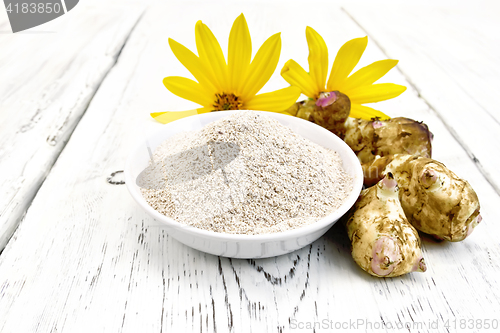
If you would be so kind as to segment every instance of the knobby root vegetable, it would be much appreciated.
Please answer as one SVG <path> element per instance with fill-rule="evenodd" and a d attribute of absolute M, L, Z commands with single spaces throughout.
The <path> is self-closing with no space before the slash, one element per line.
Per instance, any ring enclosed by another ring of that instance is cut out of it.
<path fill-rule="evenodd" d="M 407 118 L 399 117 L 384 121 L 378 120 L 366 120 L 350 118 L 345 122 L 346 131 L 344 140 L 356 154 L 362 164 L 369 163 L 378 157 L 397 154 L 406 154 L 431 158 L 431 141 L 433 136 L 426 124 Z"/>
<path fill-rule="evenodd" d="M 373 182 L 391 173 L 400 187 L 399 198 L 403 209 L 408 220 L 416 229 L 440 239 L 451 241 L 460 241 L 466 238 L 481 221 L 479 200 L 475 192 L 468 182 L 460 178 L 440 162 L 427 158 L 409 155 L 401 155 L 397 154 L 379 158 L 373 161 L 371 165 L 364 165 L 365 178 Z"/>
<path fill-rule="evenodd" d="M 416 271 L 424 272 L 426 268 L 425 262 L 422 256 L 420 245 L 420 239 L 416 230 L 406 219 L 398 198 L 398 185 L 389 173 L 385 178 L 375 185 L 363 191 L 355 205 L 351 216 L 347 222 L 346 226 L 352 249 L 352 255 L 356 263 L 364 270 L 372 275 L 380 277 L 393 277 Z"/>
<path fill-rule="evenodd" d="M 350 108 L 350 100 L 345 94 L 336 91 L 321 94 L 317 100 L 307 100 L 295 103 L 286 112 L 294 116 L 311 121 L 329 130 L 344 140 L 356 154 L 362 164 L 371 162 L 378 156 L 385 156 L 395 154 L 408 154 L 431 158 L 431 142 L 433 136 L 426 124 L 407 118 L 400 117 L 387 120 L 368 120 L 349 118 Z"/>
<path fill-rule="evenodd" d="M 295 103 L 286 112 L 292 115 L 315 123 L 329 130 L 343 139 L 346 130 L 345 123 L 349 116 L 351 103 L 348 97 L 343 93 L 336 91 L 326 93 L 321 93 L 319 98 L 316 100 L 307 100 Z"/>
<path fill-rule="evenodd" d="M 393 173 L 401 189 L 400 198 L 403 209 L 410 223 L 420 231 L 451 241 L 460 241 L 466 238 L 481 220 L 477 195 L 469 184 L 458 177 L 441 163 L 430 159 L 432 150 L 431 142 L 433 137 L 426 124 L 406 118 L 399 117 L 384 121 L 378 119 L 366 120 L 349 118 L 350 102 L 348 96 L 336 91 L 321 94 L 316 100 L 309 100 L 296 103 L 287 112 L 293 115 L 313 122 L 333 132 L 343 139 L 357 155 L 364 170 L 364 182 L 366 186 L 371 186 L 379 181 L 389 172 Z"/>

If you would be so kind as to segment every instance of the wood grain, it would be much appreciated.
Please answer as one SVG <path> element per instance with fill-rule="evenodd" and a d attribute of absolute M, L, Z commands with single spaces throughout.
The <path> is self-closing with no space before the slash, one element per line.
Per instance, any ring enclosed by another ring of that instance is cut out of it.
<path fill-rule="evenodd" d="M 400 72 L 393 70 L 383 81 L 405 84 L 410 88 L 400 98 L 376 105 L 392 116 L 403 115 L 426 121 L 435 135 L 434 156 L 471 183 L 480 196 L 484 221 L 467 241 L 452 244 L 423 239 L 423 252 L 429 271 L 388 279 L 374 278 L 361 271 L 351 259 L 348 240 L 340 223 L 312 245 L 288 255 L 260 260 L 238 260 L 213 256 L 193 250 L 177 242 L 134 204 L 124 185 L 111 185 L 106 179 L 115 171 L 122 170 L 130 149 L 147 134 L 162 126 L 149 119 L 149 112 L 191 108 L 190 104 L 168 93 L 160 83 L 166 75 L 188 75 L 168 49 L 166 37 L 171 37 L 194 50 L 194 24 L 199 18 L 211 28 L 225 49 L 230 26 L 235 17 L 244 11 L 251 32 L 255 50 L 271 34 L 282 30 L 283 45 L 280 66 L 291 57 L 305 66 L 307 59 L 305 26 L 310 25 L 323 35 L 333 55 L 346 40 L 367 34 L 338 5 L 321 3 L 321 10 L 313 16 L 305 15 L 301 5 L 210 3 L 195 2 L 184 4 L 156 5 L 149 8 L 129 38 L 117 62 L 102 83 L 69 141 L 34 200 L 22 223 L 0 257 L 0 332 L 13 332 L 265 332 L 324 331 L 337 328 L 386 331 L 399 324 L 409 324 L 408 332 L 428 331 L 431 321 L 439 321 L 439 332 L 456 331 L 443 326 L 447 320 L 494 318 L 492 312 L 500 308 L 498 278 L 500 251 L 495 235 L 500 231 L 497 223 L 500 198 L 441 120 Z M 385 45 L 370 42 L 360 66 L 385 58 Z M 275 75 L 266 89 L 275 89 L 286 85 L 279 75 Z"/>
<path fill-rule="evenodd" d="M 497 14 L 500 9 L 499 4 L 489 1 L 482 1 L 473 6 L 464 6 L 436 5 L 432 6 L 408 5 L 403 6 L 396 4 L 389 6 L 377 15 L 371 15 L 376 8 L 372 5 L 352 7 L 346 4 L 346 10 L 369 34 L 372 39 L 383 46 L 385 53 L 390 57 L 400 57 L 406 60 L 400 63 L 399 67 L 421 96 L 436 112 L 448 129 L 460 143 L 498 193 L 500 194 L 500 176 L 497 170 L 500 160 L 499 150 L 500 114 L 497 110 L 496 91 L 500 85 L 500 75 L 498 65 L 500 50 L 500 38 L 497 26 Z M 424 17 L 426 24 L 421 24 Z"/>
<path fill-rule="evenodd" d="M 99 7 L 82 5 L 72 12 L 44 26 L 40 32 L 30 30 L 24 33 L 0 35 L 2 50 L 0 54 L 0 108 L 0 186 L 3 192 L 0 201 L 0 251 L 3 249 L 67 141 L 102 81 L 114 63 L 141 12 L 141 6 L 115 6 Z M 103 17 L 102 11 L 109 12 Z"/>

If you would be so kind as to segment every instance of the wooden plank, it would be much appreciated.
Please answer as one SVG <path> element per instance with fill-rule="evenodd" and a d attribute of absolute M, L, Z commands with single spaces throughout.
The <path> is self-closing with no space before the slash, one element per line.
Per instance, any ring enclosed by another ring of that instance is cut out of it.
<path fill-rule="evenodd" d="M 0 56 L 0 140 L 0 186 L 2 193 L 0 200 L 0 252 L 16 228 L 30 203 L 65 144 L 106 74 L 114 64 L 119 53 L 141 12 L 141 6 L 113 6 L 105 5 L 101 7 L 87 6 L 82 4 L 72 12 L 40 27 L 40 31 L 34 29 L 18 34 L 0 34 L 2 49 Z M 102 16 L 103 11 L 109 13 Z"/>
<path fill-rule="evenodd" d="M 263 260 L 236 260 L 212 256 L 191 249 L 177 242 L 134 204 L 125 187 L 107 183 L 105 177 L 122 168 L 129 151 L 145 135 L 161 126 L 148 118 L 149 112 L 170 109 L 185 109 L 192 105 L 168 93 L 160 83 L 165 75 L 186 75 L 187 71 L 180 66 L 167 47 L 166 37 L 170 36 L 194 49 L 194 23 L 200 18 L 211 27 L 221 43 L 225 43 L 233 19 L 243 11 L 247 19 L 254 43 L 254 50 L 271 34 L 282 30 L 283 48 L 280 66 L 291 57 L 305 65 L 307 56 L 304 28 L 309 24 L 322 34 L 333 52 L 348 39 L 365 35 L 363 31 L 338 7 L 321 3 L 321 10 L 313 16 L 304 15 L 303 6 L 266 4 L 265 8 L 227 3 L 194 3 L 189 8 L 175 4 L 151 7 L 133 32 L 116 65 L 103 82 L 68 144 L 41 188 L 18 230 L 0 258 L 0 332 L 129 332 L 148 331 L 253 332 L 266 331 L 293 332 L 297 328 L 321 324 L 323 329 L 355 324 L 354 328 L 370 331 L 408 323 L 410 332 L 427 331 L 423 326 L 438 320 L 438 331 L 446 332 L 445 320 L 491 318 L 489 311 L 499 308 L 500 295 L 497 274 L 500 255 L 495 236 L 499 231 L 496 208 L 500 205 L 500 199 L 467 155 L 436 115 L 411 87 L 400 98 L 379 104 L 390 116 L 403 115 L 426 121 L 435 133 L 435 156 L 470 181 L 480 196 L 485 220 L 469 239 L 458 244 L 436 243 L 424 239 L 423 245 L 429 271 L 391 279 L 374 278 L 361 271 L 350 258 L 348 241 L 340 224 L 312 245 L 288 255 Z M 382 51 L 370 42 L 361 66 L 385 57 Z M 393 70 L 386 81 L 405 84 L 404 76 Z M 282 87 L 285 83 L 277 74 L 267 89 Z"/>
<path fill-rule="evenodd" d="M 500 10 L 499 3 L 491 1 L 483 1 L 474 6 L 456 5 L 427 6 L 394 4 L 372 16 L 377 7 L 372 5 L 345 7 L 347 11 L 370 35 L 384 50 L 388 57 L 399 57 L 405 60 L 398 65 L 405 76 L 410 78 L 419 93 L 432 107 L 475 162 L 479 168 L 498 193 L 500 193 L 500 176 L 496 169 L 500 162 L 500 154 L 496 153 L 500 144 L 500 114 L 497 110 L 496 92 L 500 84 L 500 70 L 498 65 L 500 52 L 497 14 Z M 425 16 L 425 25 L 421 22 Z"/>

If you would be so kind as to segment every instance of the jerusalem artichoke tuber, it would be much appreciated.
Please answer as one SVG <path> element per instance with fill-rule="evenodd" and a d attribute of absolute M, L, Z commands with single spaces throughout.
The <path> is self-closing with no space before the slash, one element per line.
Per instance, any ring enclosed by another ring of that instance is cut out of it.
<path fill-rule="evenodd" d="M 382 277 L 390 277 L 402 275 L 414 271 L 426 271 L 425 262 L 421 255 L 420 240 L 416 229 L 409 224 L 401 207 L 398 197 L 398 189 L 396 181 L 389 174 L 376 185 L 363 191 L 354 207 L 353 212 L 346 225 L 352 248 L 352 255 L 356 263 L 364 270 L 372 275 Z"/>
<path fill-rule="evenodd" d="M 479 213 L 480 205 L 477 195 L 468 182 L 460 178 L 440 162 L 427 158 L 410 155 L 391 155 L 376 159 L 370 164 L 364 165 L 365 178 L 372 182 L 390 173 L 393 174 L 401 190 L 399 196 L 402 207 L 409 222 L 417 229 L 421 231 L 449 241 L 460 241 L 466 238 L 477 224 L 481 222 L 481 217 Z"/>
<path fill-rule="evenodd" d="M 311 121 L 329 130 L 344 140 L 356 154 L 362 164 L 371 162 L 378 156 L 384 156 L 394 154 L 409 154 L 431 158 L 431 146 L 432 134 L 424 123 L 401 117 L 384 120 L 375 119 L 367 120 L 349 118 L 350 106 L 350 100 L 345 94 L 335 91 L 326 93 L 322 93 L 317 100 L 307 100 L 295 103 L 286 112 L 294 116 Z"/>
<path fill-rule="evenodd" d="M 329 130 L 343 139 L 346 130 L 345 128 L 345 124 L 350 112 L 350 99 L 344 94 L 337 91 L 333 91 L 331 92 L 321 93 L 317 100 L 307 100 L 295 103 L 286 112 L 292 115 L 315 123 Z"/>
<path fill-rule="evenodd" d="M 383 121 L 374 119 L 370 121 L 366 120 L 350 118 L 346 121 L 345 125 L 346 131 L 344 140 L 356 154 L 361 163 L 363 164 L 372 162 L 377 156 L 381 157 L 396 154 L 406 154 L 431 158 L 431 146 L 432 134 L 429 130 L 426 124 L 407 118 L 399 117 Z"/>

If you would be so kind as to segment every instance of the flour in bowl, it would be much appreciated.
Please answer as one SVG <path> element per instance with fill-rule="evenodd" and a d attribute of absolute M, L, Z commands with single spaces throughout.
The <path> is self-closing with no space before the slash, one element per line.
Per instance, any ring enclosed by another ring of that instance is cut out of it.
<path fill-rule="evenodd" d="M 305 139 L 277 121 L 263 114 L 250 111 L 240 111 L 207 125 L 200 130 L 178 134 L 163 142 L 155 151 L 149 167 L 141 175 L 140 184 L 143 196 L 154 209 L 178 222 L 202 229 L 231 234 L 259 234 L 285 231 L 315 222 L 336 210 L 347 197 L 352 188 L 352 178 L 343 170 L 341 160 L 337 153 Z"/>

